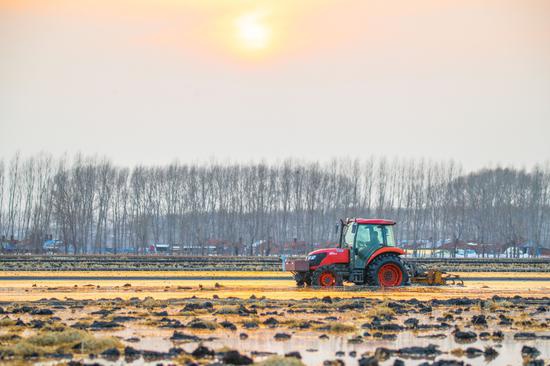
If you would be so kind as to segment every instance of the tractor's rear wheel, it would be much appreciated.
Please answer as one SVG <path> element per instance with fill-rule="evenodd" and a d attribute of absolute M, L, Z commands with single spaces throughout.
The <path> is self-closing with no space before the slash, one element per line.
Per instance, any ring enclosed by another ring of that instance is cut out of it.
<path fill-rule="evenodd" d="M 403 286 L 409 283 L 409 278 L 408 271 L 404 263 L 399 256 L 391 254 L 382 254 L 374 259 L 368 266 L 366 270 L 366 279 L 367 284 L 372 286 L 387 287 Z"/>
<path fill-rule="evenodd" d="M 327 266 L 323 266 L 318 268 L 313 272 L 311 285 L 315 286 L 327 288 L 327 287 L 342 286 L 343 284 L 343 280 L 342 275 L 338 272 L 334 266 L 329 265 Z"/>

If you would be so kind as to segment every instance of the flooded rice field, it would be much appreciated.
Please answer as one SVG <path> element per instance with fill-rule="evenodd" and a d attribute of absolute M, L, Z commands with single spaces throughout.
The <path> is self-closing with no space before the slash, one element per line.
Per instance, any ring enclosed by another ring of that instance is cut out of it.
<path fill-rule="evenodd" d="M 464 287 L 426 287 L 414 286 L 390 290 L 372 289 L 349 286 L 338 290 L 296 289 L 291 281 L 284 279 L 263 279 L 252 276 L 245 280 L 208 279 L 204 280 L 128 280 L 119 272 L 119 279 L 81 280 L 53 279 L 47 274 L 40 280 L 0 280 L 0 364 L 66 364 L 139 365 L 148 364 L 219 365 L 224 364 L 303 365 L 543 365 L 550 360 L 550 281 L 466 281 Z"/>

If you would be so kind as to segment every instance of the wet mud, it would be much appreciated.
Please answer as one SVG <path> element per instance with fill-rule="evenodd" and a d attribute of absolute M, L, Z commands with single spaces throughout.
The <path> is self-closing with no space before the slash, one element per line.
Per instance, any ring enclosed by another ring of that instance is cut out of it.
<path fill-rule="evenodd" d="M 7 364 L 28 364 L 32 363 L 77 365 L 86 364 L 148 364 L 219 365 L 223 364 L 306 365 L 543 365 L 550 359 L 550 298 L 542 296 L 493 296 L 486 298 L 471 296 L 466 297 L 419 299 L 382 298 L 358 296 L 342 297 L 337 294 L 318 292 L 313 297 L 276 299 L 252 294 L 245 298 L 218 295 L 214 286 L 210 291 L 204 289 L 201 295 L 161 300 L 153 297 L 105 298 L 82 299 L 45 297 L 34 301 L 0 301 L 0 362 Z M 229 292 L 220 285 L 217 290 L 225 295 Z"/>

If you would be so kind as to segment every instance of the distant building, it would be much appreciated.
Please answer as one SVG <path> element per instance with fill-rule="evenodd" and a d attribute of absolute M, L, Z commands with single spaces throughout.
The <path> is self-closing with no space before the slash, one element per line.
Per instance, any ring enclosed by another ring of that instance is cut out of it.
<path fill-rule="evenodd" d="M 49 253 L 59 253 L 63 251 L 64 251 L 64 243 L 62 240 L 56 239 L 49 239 L 45 241 L 44 240 L 42 248 L 44 252 Z"/>
<path fill-rule="evenodd" d="M 13 253 L 17 251 L 17 241 L 12 238 L 11 240 L 6 239 L 4 235 L 0 241 L 0 249 L 2 253 Z"/>
<path fill-rule="evenodd" d="M 156 244 L 151 244 L 145 251 L 149 254 L 170 254 L 171 252 L 171 246 L 170 244 L 158 243 L 154 243 Z"/>

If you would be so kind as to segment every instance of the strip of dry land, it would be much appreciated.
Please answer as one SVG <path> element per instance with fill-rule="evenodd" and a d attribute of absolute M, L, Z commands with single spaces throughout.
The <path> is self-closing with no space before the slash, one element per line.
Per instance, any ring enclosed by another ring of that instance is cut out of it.
<path fill-rule="evenodd" d="M 63 271 L 0 271 L 0 280 L 3 278 L 15 278 L 19 277 L 26 278 L 31 277 L 50 279 L 69 277 L 84 277 L 88 278 L 99 277 L 126 278 L 139 276 L 145 278 L 173 277 L 176 278 L 195 278 L 199 277 L 206 278 L 221 278 L 236 277 L 244 279 L 265 279 L 278 278 L 287 279 L 291 278 L 290 272 L 276 271 L 175 271 L 171 272 L 161 271 Z M 452 272 L 464 278 L 497 278 L 516 279 L 533 278 L 550 279 L 550 272 Z"/>
<path fill-rule="evenodd" d="M 465 278 L 476 276 L 475 280 L 465 282 L 464 286 L 445 286 L 435 287 L 415 285 L 396 289 L 380 289 L 349 285 L 339 289 L 331 290 L 308 288 L 297 288 L 293 280 L 284 278 L 289 275 L 283 272 L 269 273 L 273 278 L 263 278 L 265 272 L 254 273 L 250 272 L 211 272 L 211 278 L 194 279 L 195 272 L 184 272 L 193 279 L 158 279 L 158 272 L 148 272 L 144 278 L 135 279 L 131 277 L 134 272 L 120 272 L 115 276 L 105 280 L 100 272 L 78 272 L 84 277 L 80 278 L 63 279 L 64 272 L 42 273 L 40 278 L 30 281 L 24 279 L 16 280 L 6 277 L 7 273 L 0 275 L 0 300 L 35 300 L 43 298 L 76 298 L 81 299 L 146 297 L 150 296 L 161 299 L 210 296 L 247 298 L 252 295 L 269 297 L 275 299 L 301 299 L 327 295 L 349 298 L 357 296 L 368 298 L 407 299 L 415 298 L 419 299 L 448 298 L 467 296 L 474 296 L 482 298 L 489 298 L 495 295 L 504 296 L 532 296 L 541 297 L 550 295 L 550 276 L 544 272 L 536 275 L 534 280 L 525 280 L 527 275 L 534 276 L 530 273 L 466 273 L 462 274 Z M 492 281 L 478 280 L 484 276 L 496 276 L 516 278 L 521 281 L 496 280 Z M 226 274 L 243 277 L 240 279 L 223 279 Z"/>

